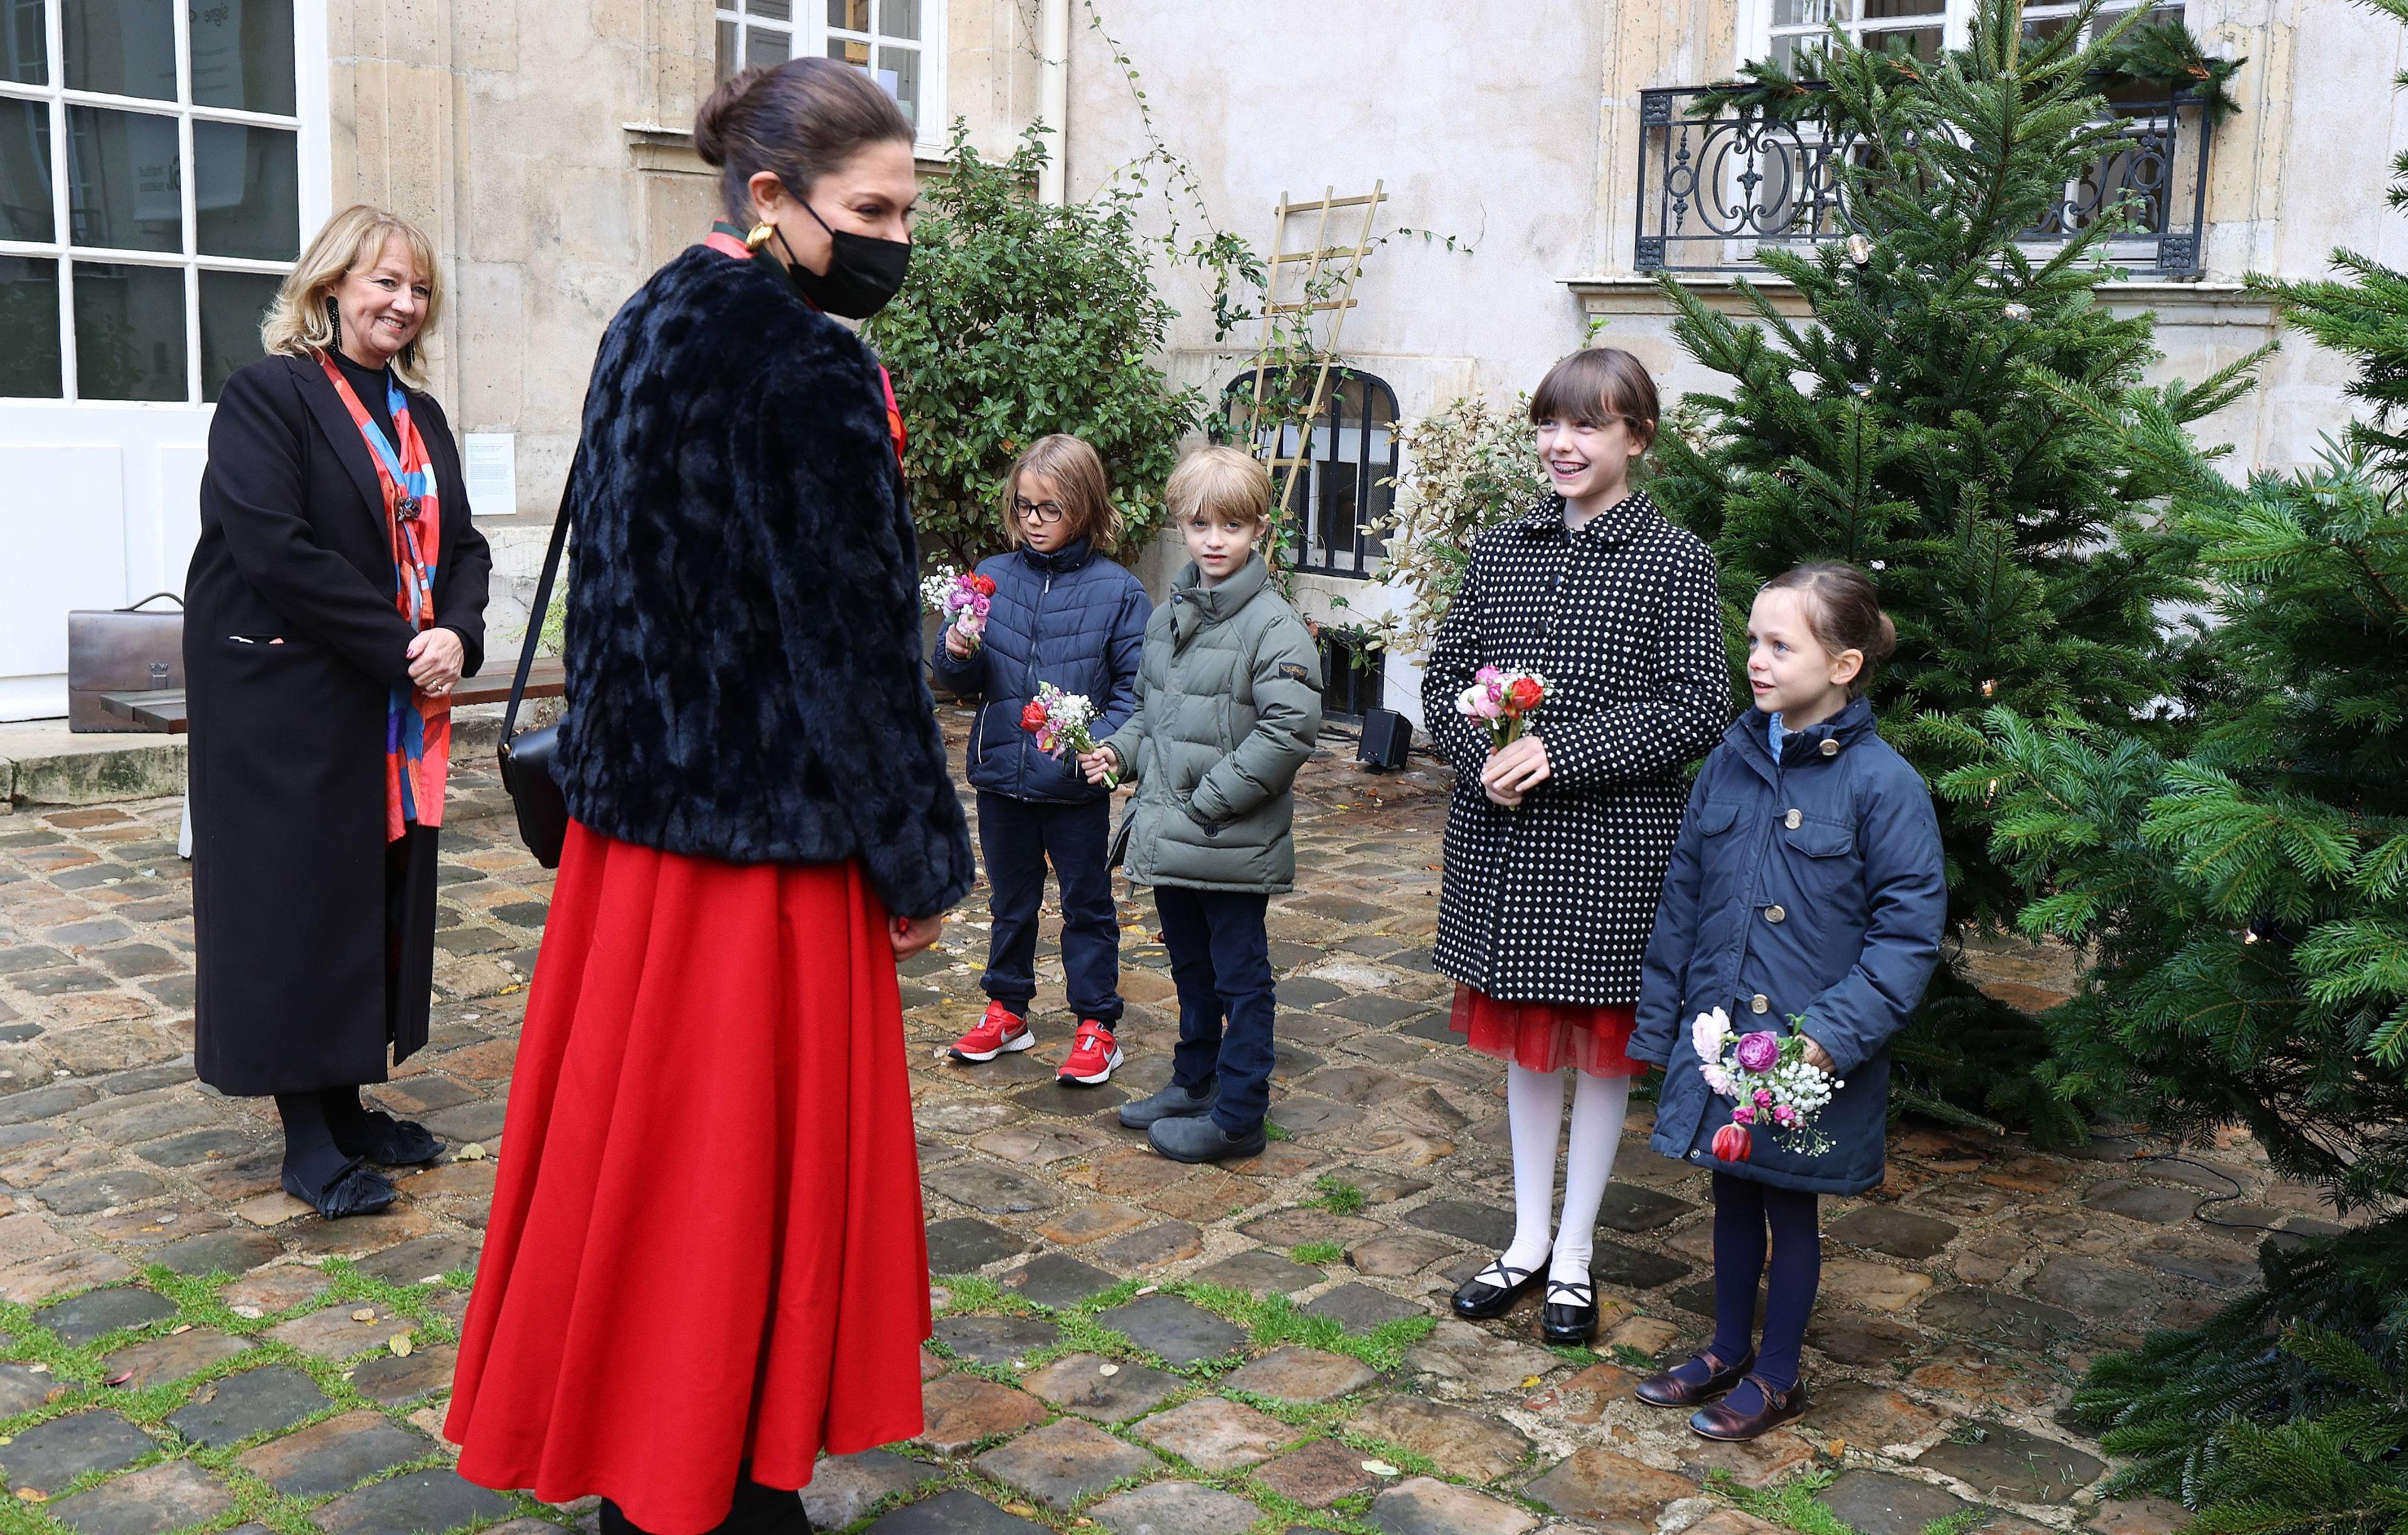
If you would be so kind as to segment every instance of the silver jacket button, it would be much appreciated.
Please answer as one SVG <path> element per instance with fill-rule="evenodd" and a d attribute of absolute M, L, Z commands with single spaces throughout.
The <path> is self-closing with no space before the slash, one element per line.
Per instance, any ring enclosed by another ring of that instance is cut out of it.
<path fill-rule="evenodd" d="M 1789 829 L 1794 830 L 1799 828 L 1802 824 L 1802 811 L 1793 808 L 1787 811 L 1784 820 L 1784 825 Z"/>
<path fill-rule="evenodd" d="M 1770 999 L 1763 994 L 1756 994 L 1750 998 L 1749 1007 L 1752 1013 L 1764 1014 L 1770 1011 Z"/>
<path fill-rule="evenodd" d="M 1820 743 L 1819 750 L 1821 755 L 1828 757 L 1836 756 L 1841 749 L 1840 744 L 1835 739 L 1827 738 Z"/>
<path fill-rule="evenodd" d="M 1765 918 L 1769 924 L 1778 925 L 1785 920 L 1786 913 L 1784 908 L 1778 904 L 1773 904 L 1765 909 Z"/>

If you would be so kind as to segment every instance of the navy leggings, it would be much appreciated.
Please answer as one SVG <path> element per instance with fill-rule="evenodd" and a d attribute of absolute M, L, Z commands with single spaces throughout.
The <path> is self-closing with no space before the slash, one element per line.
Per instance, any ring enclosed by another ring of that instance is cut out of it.
<path fill-rule="evenodd" d="M 1806 1325 L 1813 1310 L 1820 1277 L 1818 1199 L 1813 1192 L 1784 1189 L 1717 1171 L 1713 1175 L 1714 1273 L 1716 1328 L 1712 1350 L 1718 1359 L 1732 1363 L 1749 1355 L 1758 1281 L 1766 1272 L 1768 1230 L 1771 1248 L 1763 1333 L 1754 1374 L 1776 1389 L 1786 1390 L 1798 1383 Z"/>

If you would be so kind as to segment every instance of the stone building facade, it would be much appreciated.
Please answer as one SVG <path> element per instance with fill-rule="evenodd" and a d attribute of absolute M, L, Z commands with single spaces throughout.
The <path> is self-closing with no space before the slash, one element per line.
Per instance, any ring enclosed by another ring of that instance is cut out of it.
<path fill-rule="evenodd" d="M 999 151 L 1040 115 L 1064 119 L 1061 194 L 1087 195 L 1159 143 L 1192 168 L 1202 208 L 1178 208 L 1261 243 L 1281 197 L 1383 189 L 1341 351 L 1360 378 L 1317 447 L 1309 605 L 1365 602 L 1377 543 L 1354 540 L 1395 452 L 1389 427 L 1473 393 L 1507 400 L 1595 334 L 1628 347 L 1671 391 L 1706 382 L 1670 342 L 1655 264 L 1698 265 L 1683 276 L 1712 297 L 1749 267 L 1752 235 L 1685 241 L 1662 177 L 1684 163 L 1654 93 L 1721 78 L 1826 21 L 1908 33 L 1914 47 L 1952 41 L 1971 0 L 1490 0 L 1454 7 L 1335 0 L 0 0 L 0 720 L 64 709 L 64 615 L 180 584 L 215 381 L 245 356 L 245 318 L 324 215 L 352 201 L 381 203 L 424 223 L 446 261 L 447 311 L 430 348 L 437 392 L 484 466 L 472 495 L 500 554 L 496 634 L 515 630 L 572 444 L 581 393 L 600 328 L 645 274 L 703 231 L 716 186 L 691 151 L 690 125 L 719 71 L 738 61 L 826 51 L 874 71 L 918 122 L 926 169 L 939 174 L 947 123 Z M 2194 378 L 2272 337 L 2272 318 L 2239 280 L 2248 272 L 2320 273 L 2329 249 L 2344 244 L 2398 260 L 2408 230 L 2381 199 L 2387 163 L 2408 136 L 2389 79 L 2404 61 L 2397 26 L 2341 0 L 2187 0 L 2179 13 L 2214 50 L 2249 59 L 2233 84 L 2243 109 L 2215 128 L 2203 158 L 2196 122 L 2179 108 L 2132 108 L 2136 136 L 2164 160 L 2166 231 L 2111 297 L 2157 313 L 2166 373 Z M 2210 426 L 2247 465 L 2296 462 L 2346 412 L 2330 367 L 2290 341 L 2263 386 Z M 1246 370 L 1252 337 L 1216 338 L 1191 271 L 1163 274 L 1182 314 L 1165 363 L 1178 380 L 1217 396 Z M 1697 221 L 1748 168 L 1731 164 L 1699 180 L 1677 213 Z M 1403 706 L 1413 691 L 1410 663 L 1393 665 L 1385 692 Z"/>

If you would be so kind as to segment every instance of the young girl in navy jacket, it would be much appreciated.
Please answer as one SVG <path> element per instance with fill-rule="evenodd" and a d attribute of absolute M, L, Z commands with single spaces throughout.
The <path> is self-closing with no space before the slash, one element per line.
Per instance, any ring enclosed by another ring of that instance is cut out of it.
<path fill-rule="evenodd" d="M 983 698 L 968 747 L 968 777 L 978 795 L 980 852 L 989 883 L 992 923 L 988 966 L 981 983 L 991 1000 L 983 1017 L 952 1049 L 955 1060 L 982 1063 L 1037 1042 L 1025 1017 L 1036 992 L 1035 961 L 1046 870 L 1050 862 L 1060 889 L 1065 990 L 1079 1026 L 1057 1078 L 1073 1086 L 1100 1085 L 1123 1061 L 1115 1033 L 1124 1010 L 1118 990 L 1119 921 L 1109 871 L 1110 791 L 1089 784 L 1073 763 L 1042 753 L 1020 718 L 1042 682 L 1088 697 L 1098 710 L 1090 731 L 1100 741 L 1134 713 L 1140 655 L 1152 604 L 1136 576 L 1106 555 L 1121 525 L 1100 456 L 1080 438 L 1054 434 L 1031 444 L 1006 481 L 1006 532 L 1015 548 L 978 567 L 996 584 L 982 637 L 974 644 L 948 625 L 932 657 L 937 681 L 955 696 Z"/>
<path fill-rule="evenodd" d="M 1642 1383 L 1636 1395 L 1652 1405 L 1696 1409 L 1689 1427 L 1708 1440 L 1748 1441 L 1802 1414 L 1808 1403 L 1799 1374 L 1803 1337 L 1819 1282 L 1818 1194 L 1860 1194 L 1883 1180 L 1889 1042 L 1920 1000 L 1935 964 L 1946 908 L 1943 861 L 1929 792 L 1913 768 L 1880 738 L 1862 690 L 1868 670 L 1893 652 L 1896 636 L 1868 577 L 1845 564 L 1813 564 L 1785 573 L 1758 592 L 1749 619 L 1747 676 L 1755 701 L 1700 768 L 1671 859 L 1645 961 L 1631 1054 L 1667 1068 L 1651 1147 L 1713 1173 L 1716 1332 L 1707 1351 Z M 1734 1102 L 1709 1088 L 1693 1041 L 1693 1020 L 1721 1009 L 1732 1032 L 1803 1033 L 1807 1062 L 1838 1080 L 1812 1128 L 1828 1144 L 1810 1155 L 1771 1126 L 1757 1124 L 1730 1161 L 1716 1156 L 1716 1131 L 1732 1125 Z M 1765 1273 L 1769 1230 L 1770 1265 L 1761 1343 L 1751 1338 L 1759 1280 Z"/>

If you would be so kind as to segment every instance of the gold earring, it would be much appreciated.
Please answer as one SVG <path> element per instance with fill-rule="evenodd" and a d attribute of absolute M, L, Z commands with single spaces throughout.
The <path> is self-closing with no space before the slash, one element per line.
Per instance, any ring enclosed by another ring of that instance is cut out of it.
<path fill-rule="evenodd" d="M 775 226 L 771 222 L 764 221 L 755 225 L 746 237 L 744 242 L 750 250 L 757 251 L 767 244 L 775 233 Z"/>

